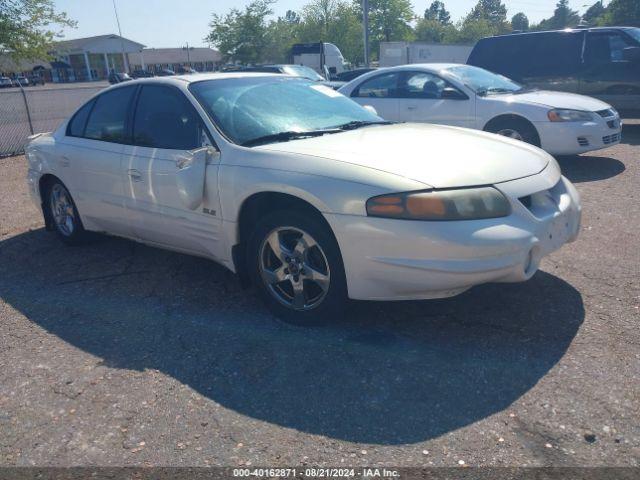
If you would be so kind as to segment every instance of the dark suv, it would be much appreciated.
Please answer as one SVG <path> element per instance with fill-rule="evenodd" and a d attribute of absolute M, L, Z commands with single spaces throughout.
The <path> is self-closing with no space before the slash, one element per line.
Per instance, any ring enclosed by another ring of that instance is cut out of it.
<path fill-rule="evenodd" d="M 593 28 L 511 34 L 484 38 L 477 43 L 470 55 L 467 63 L 501 74 L 528 86 L 583 94 L 598 98 L 612 105 L 626 118 L 640 118 L 640 28 L 622 27 Z"/>

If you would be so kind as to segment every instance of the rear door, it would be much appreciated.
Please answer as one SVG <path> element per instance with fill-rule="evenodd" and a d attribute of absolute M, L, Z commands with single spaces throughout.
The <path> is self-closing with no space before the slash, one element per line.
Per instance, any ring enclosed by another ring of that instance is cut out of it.
<path fill-rule="evenodd" d="M 351 94 L 352 99 L 361 105 L 369 105 L 375 108 L 379 116 L 390 121 L 400 121 L 399 100 L 398 88 L 400 79 L 401 72 L 388 72 L 371 77 L 363 81 Z"/>
<path fill-rule="evenodd" d="M 182 91 L 175 86 L 146 84 L 141 87 L 137 100 L 132 122 L 132 144 L 124 148 L 121 172 L 126 190 L 126 204 L 130 214 L 133 232 L 141 240 L 179 250 L 210 255 L 215 257 L 219 255 L 221 219 L 218 197 L 218 165 L 219 155 L 213 153 L 215 149 L 198 113 Z M 176 175 L 193 158 L 194 152 L 206 147 L 212 151 L 201 179 L 201 187 L 206 193 L 203 204 L 191 209 L 184 205 Z"/>
<path fill-rule="evenodd" d="M 475 107 L 472 99 L 445 80 L 433 73 L 422 71 L 415 71 L 411 72 L 403 72 L 401 77 L 398 91 L 399 95 L 398 107 L 399 111 L 398 118 L 403 121 L 432 123 L 465 127 L 471 128 L 475 126 Z"/>
<path fill-rule="evenodd" d="M 126 214 L 124 189 L 121 174 L 121 156 L 125 143 L 129 142 L 129 125 L 132 102 L 137 86 L 128 86 L 108 90 L 80 109 L 70 122 L 64 141 L 65 145 L 63 156 L 59 160 L 62 171 L 69 169 L 72 173 L 69 187 L 82 219 L 92 228 L 123 236 L 132 236 Z"/>
<path fill-rule="evenodd" d="M 598 98 L 610 104 L 619 111 L 625 111 L 640 110 L 640 62 L 630 61 L 624 58 L 624 49 L 638 46 L 631 38 L 619 31 L 592 31 L 587 33 L 584 55 L 584 71 L 580 90 L 582 94 Z"/>
<path fill-rule="evenodd" d="M 542 89 L 578 93 L 580 88 L 581 58 L 584 39 L 584 31 L 561 32 L 538 33 L 525 35 L 520 47 L 518 63 L 519 63 L 517 79 L 527 86 Z"/>

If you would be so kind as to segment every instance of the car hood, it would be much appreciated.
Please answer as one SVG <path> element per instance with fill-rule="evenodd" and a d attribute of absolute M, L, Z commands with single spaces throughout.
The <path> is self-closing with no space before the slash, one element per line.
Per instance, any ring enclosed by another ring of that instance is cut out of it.
<path fill-rule="evenodd" d="M 493 184 L 537 174 L 547 166 L 551 157 L 542 150 L 522 142 L 475 130 L 453 127 L 423 124 L 395 124 L 367 127 L 335 134 L 261 146 L 256 149 L 315 156 L 356 165 L 405 177 L 435 188 L 446 188 Z"/>
<path fill-rule="evenodd" d="M 526 103 L 526 104 L 543 106 L 551 108 L 558 108 L 579 110 L 592 112 L 612 108 L 606 103 L 591 97 L 576 94 L 541 90 L 542 91 L 533 91 L 517 94 L 505 96 L 504 100 L 508 102 Z"/>

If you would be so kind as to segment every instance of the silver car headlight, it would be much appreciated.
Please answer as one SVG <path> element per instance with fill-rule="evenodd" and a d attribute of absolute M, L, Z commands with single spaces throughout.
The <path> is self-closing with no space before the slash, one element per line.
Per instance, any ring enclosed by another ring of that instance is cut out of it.
<path fill-rule="evenodd" d="M 592 121 L 594 118 L 593 114 L 590 112 L 578 110 L 566 109 L 553 109 L 548 112 L 548 117 L 551 122 L 567 122 L 588 121 Z"/>
<path fill-rule="evenodd" d="M 509 200 L 499 191 L 492 187 L 436 190 L 389 194 L 370 198 L 366 203 L 366 209 L 368 216 L 400 219 L 441 221 L 454 220 L 465 220 L 495 218 L 507 216 L 511 213 L 511 206 Z"/>

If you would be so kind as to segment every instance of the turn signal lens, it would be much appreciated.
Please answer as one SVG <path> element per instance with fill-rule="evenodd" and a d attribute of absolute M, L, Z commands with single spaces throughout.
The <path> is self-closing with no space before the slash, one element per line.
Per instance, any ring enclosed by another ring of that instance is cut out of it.
<path fill-rule="evenodd" d="M 504 217 L 511 213 L 510 203 L 504 195 L 492 186 L 477 188 L 442 190 L 385 195 L 368 199 L 366 206 L 368 216 L 417 220 L 462 220 Z"/>

